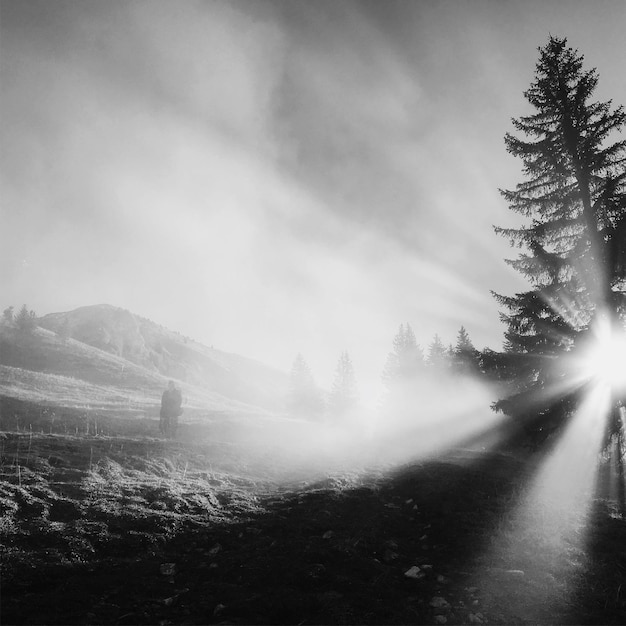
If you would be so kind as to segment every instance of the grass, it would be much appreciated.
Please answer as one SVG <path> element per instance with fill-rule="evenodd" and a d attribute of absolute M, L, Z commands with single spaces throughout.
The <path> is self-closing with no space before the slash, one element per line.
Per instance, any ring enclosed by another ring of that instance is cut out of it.
<path fill-rule="evenodd" d="M 367 469 L 329 466 L 311 471 L 310 459 L 282 457 L 227 438 L 230 432 L 213 429 L 200 436 L 201 430 L 188 431 L 181 441 L 164 441 L 144 432 L 104 435 L 4 431 L 0 459 L 0 528 L 3 590 L 2 623 L 47 624 L 302 623 L 347 624 L 364 623 L 466 624 L 555 623 L 623 624 L 626 527 L 624 520 L 609 516 L 603 500 L 595 501 L 585 543 L 565 549 L 547 544 L 538 530 L 516 535 L 511 511 L 522 502 L 532 467 L 508 454 L 458 455 L 398 467 L 374 466 Z M 418 580 L 404 575 L 413 567 L 421 568 Z M 137 421 L 130 419 L 127 428 L 137 427 Z"/>
<path fill-rule="evenodd" d="M 426 461 L 392 465 L 377 442 L 355 444 L 340 455 L 334 452 L 326 431 L 313 424 L 284 419 L 237 405 L 237 411 L 215 398 L 203 406 L 200 392 L 187 404 L 176 442 L 158 437 L 158 381 L 145 387 L 89 381 L 58 373 L 32 371 L 5 365 L 0 368 L 0 535 L 3 624 L 252 624 L 571 624 L 622 624 L 626 613 L 626 522 L 599 493 L 592 504 L 589 521 L 565 542 L 550 543 L 540 520 L 549 519 L 541 509 L 526 511 L 535 523 L 521 529 L 515 513 L 523 506 L 540 456 L 498 451 L 453 450 Z M 417 567 L 418 577 L 405 576 Z"/>

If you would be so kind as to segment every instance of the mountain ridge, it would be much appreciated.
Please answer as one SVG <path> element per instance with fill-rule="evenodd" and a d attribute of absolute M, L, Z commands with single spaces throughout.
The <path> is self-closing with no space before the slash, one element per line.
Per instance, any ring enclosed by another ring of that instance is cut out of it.
<path fill-rule="evenodd" d="M 147 387 L 152 393 L 168 379 L 174 379 L 180 382 L 201 405 L 202 398 L 221 396 L 225 405 L 255 407 L 263 411 L 282 412 L 288 383 L 288 375 L 258 361 L 239 355 L 210 348 L 141 316 L 122 308 L 107 304 L 85 306 L 65 312 L 50 313 L 35 320 L 37 326 L 28 339 L 4 325 L 0 335 L 0 365 L 77 378 L 90 383 L 126 388 Z"/>

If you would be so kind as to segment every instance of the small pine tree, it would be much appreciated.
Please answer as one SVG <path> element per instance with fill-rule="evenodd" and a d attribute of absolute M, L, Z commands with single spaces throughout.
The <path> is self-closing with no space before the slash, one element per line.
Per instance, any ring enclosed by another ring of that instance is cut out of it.
<path fill-rule="evenodd" d="M 309 367 L 302 355 L 298 353 L 292 366 L 290 377 L 290 385 L 288 401 L 288 408 L 293 414 L 304 417 L 308 419 L 316 419 L 321 417 L 323 410 L 323 403 L 322 396 L 315 382 Z"/>
<path fill-rule="evenodd" d="M 427 364 L 431 367 L 439 369 L 443 369 L 448 366 L 449 360 L 449 356 L 447 350 L 438 334 L 435 335 L 429 347 L 427 360 Z"/>
<path fill-rule="evenodd" d="M 457 335 L 457 341 L 451 352 L 453 368 L 457 373 L 468 374 L 478 372 L 479 368 L 479 359 L 480 353 L 474 346 L 464 326 L 461 327 Z"/>
<path fill-rule="evenodd" d="M 32 333 L 36 326 L 36 313 L 32 310 L 29 311 L 26 305 L 24 304 L 15 318 L 15 325 L 18 332 L 23 335 L 28 335 Z"/>
<path fill-rule="evenodd" d="M 335 376 L 329 399 L 329 413 L 336 418 L 341 418 L 346 416 L 356 409 L 358 398 L 358 394 L 355 374 L 352 362 L 347 351 L 342 352 L 337 365 Z"/>
<path fill-rule="evenodd" d="M 399 384 L 403 384 L 415 380 L 424 364 L 423 352 L 417 343 L 415 335 L 410 325 L 407 322 L 406 327 L 401 323 L 398 331 L 393 340 L 393 350 L 388 354 L 382 377 L 384 385 L 389 389 Z"/>
<path fill-rule="evenodd" d="M 2 319 L 5 324 L 9 326 L 13 325 L 14 319 L 14 307 L 12 306 L 8 306 L 3 312 Z"/>

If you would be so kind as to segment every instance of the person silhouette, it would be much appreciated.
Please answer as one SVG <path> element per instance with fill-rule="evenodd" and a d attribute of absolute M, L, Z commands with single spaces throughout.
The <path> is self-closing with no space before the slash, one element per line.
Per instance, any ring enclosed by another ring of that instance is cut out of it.
<path fill-rule="evenodd" d="M 178 418 L 182 413 L 182 396 L 181 392 L 175 385 L 174 381 L 170 380 L 168 386 L 162 394 L 160 414 L 160 432 L 167 437 L 175 437 L 178 425 Z"/>

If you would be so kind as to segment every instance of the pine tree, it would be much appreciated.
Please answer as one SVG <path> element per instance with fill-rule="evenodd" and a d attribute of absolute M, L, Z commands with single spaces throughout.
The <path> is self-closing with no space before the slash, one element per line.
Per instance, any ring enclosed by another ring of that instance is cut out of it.
<path fill-rule="evenodd" d="M 9 326 L 13 325 L 14 319 L 14 308 L 13 306 L 9 306 L 3 311 L 2 318 L 3 322 Z"/>
<path fill-rule="evenodd" d="M 611 324 L 623 325 L 626 308 L 626 141 L 609 142 L 610 136 L 626 125 L 626 115 L 622 106 L 612 110 L 612 102 L 593 102 L 591 98 L 599 81 L 596 69 L 583 70 L 583 56 L 568 46 L 566 39 L 550 37 L 548 44 L 541 48 L 534 81 L 524 95 L 534 109 L 534 113 L 513 120 L 514 128 L 526 138 L 506 134 L 505 141 L 508 152 L 522 160 L 525 180 L 513 190 L 501 191 L 510 209 L 526 218 L 528 224 L 519 228 L 496 228 L 496 232 L 509 238 L 512 244 L 524 250 L 517 259 L 506 261 L 530 281 L 532 289 L 514 296 L 494 295 L 507 312 L 500 314 L 506 326 L 504 349 L 516 359 L 508 359 L 507 367 L 516 374 L 512 395 L 495 403 L 495 408 L 526 420 L 536 419 L 539 426 L 546 421 L 559 422 L 571 414 L 580 398 L 580 389 L 574 387 L 558 395 L 551 392 L 556 383 L 568 383 L 567 354 L 585 341 L 598 319 L 607 315 Z"/>
<path fill-rule="evenodd" d="M 429 366 L 438 369 L 444 369 L 449 364 L 449 357 L 448 352 L 441 339 L 438 334 L 435 334 L 433 339 L 429 346 L 428 355 L 426 361 Z"/>
<path fill-rule="evenodd" d="M 290 377 L 290 385 L 288 401 L 288 408 L 294 415 L 303 417 L 309 419 L 315 419 L 321 417 L 323 406 L 322 397 L 320 391 L 316 385 L 310 369 L 302 355 L 298 353 L 292 366 Z"/>
<path fill-rule="evenodd" d="M 393 340 L 393 350 L 388 354 L 382 377 L 385 385 L 388 389 L 415 379 L 424 364 L 423 352 L 417 343 L 415 335 L 410 325 L 407 322 L 406 327 L 402 323 L 398 331 Z"/>
<path fill-rule="evenodd" d="M 454 370 L 458 373 L 464 374 L 477 373 L 479 365 L 479 352 L 474 346 L 464 326 L 461 326 L 457 334 L 457 340 L 456 344 L 451 351 L 451 357 Z"/>
<path fill-rule="evenodd" d="M 23 335 L 30 335 L 36 327 L 36 313 L 32 310 L 29 311 L 25 303 L 15 317 L 15 326 L 18 332 Z"/>
<path fill-rule="evenodd" d="M 352 362 L 347 351 L 343 351 L 338 362 L 329 400 L 329 411 L 333 417 L 341 418 L 346 416 L 356 409 L 358 397 L 356 378 Z"/>

